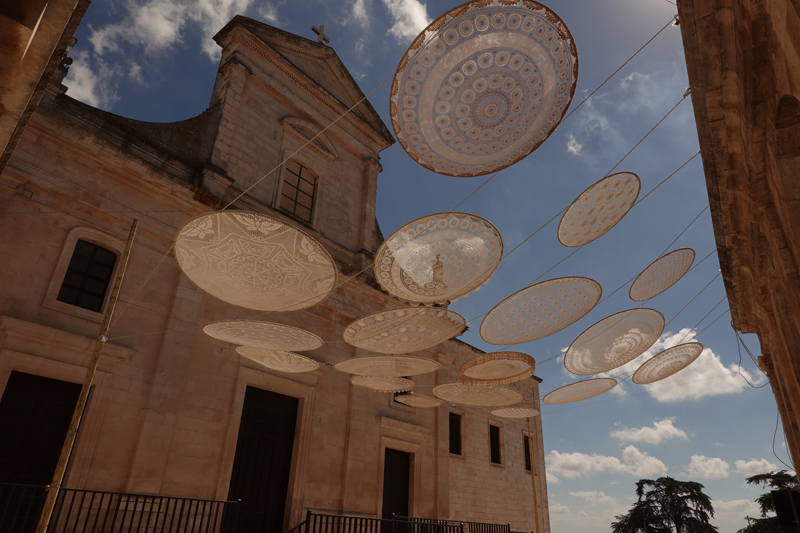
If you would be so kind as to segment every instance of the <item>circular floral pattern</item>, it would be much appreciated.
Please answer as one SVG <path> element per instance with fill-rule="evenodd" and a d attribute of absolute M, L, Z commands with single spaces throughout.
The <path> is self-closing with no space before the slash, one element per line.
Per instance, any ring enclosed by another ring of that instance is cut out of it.
<path fill-rule="evenodd" d="M 498 267 L 503 251 L 503 240 L 495 227 L 483 218 L 465 213 L 448 212 L 434 214 L 411 221 L 394 232 L 380 247 L 375 257 L 374 270 L 376 278 L 385 291 L 401 300 L 416 304 L 427 305 L 452 301 L 477 289 L 489 279 Z"/>
<path fill-rule="evenodd" d="M 300 373 L 314 371 L 319 367 L 319 363 L 307 357 L 287 351 L 259 349 L 247 346 L 241 346 L 236 350 L 239 354 L 260 364 L 270 369 L 286 373 Z"/>
<path fill-rule="evenodd" d="M 468 360 L 461 366 L 460 379 L 465 385 L 476 386 L 491 386 L 509 384 L 529 378 L 535 372 L 535 359 L 529 355 L 519 352 L 495 352 L 477 356 Z"/>
<path fill-rule="evenodd" d="M 568 208 L 561 220 L 558 227 L 558 239 L 563 245 L 571 247 L 581 246 L 595 240 L 609 231 L 624 217 L 634 204 L 640 191 L 640 179 L 635 173 L 622 172 L 607 176 L 586 189 Z"/>
<path fill-rule="evenodd" d="M 390 109 L 393 127 L 400 143 L 413 159 L 427 168 L 441 174 L 469 177 L 490 173 L 511 165 L 528 155 L 546 140 L 565 115 L 574 94 L 578 70 L 577 50 L 568 28 L 553 11 L 533 0 L 522 0 L 512 5 L 473 0 L 448 11 L 429 25 L 411 45 L 399 63 L 391 89 Z"/>
<path fill-rule="evenodd" d="M 635 301 L 644 301 L 654 297 L 670 288 L 688 272 L 695 258 L 695 251 L 690 248 L 681 248 L 662 256 L 642 271 L 632 284 L 629 291 L 629 297 Z"/>
<path fill-rule="evenodd" d="M 208 324 L 202 329 L 206 334 L 216 339 L 231 343 L 269 350 L 290 351 L 307 351 L 319 348 L 323 345 L 323 341 L 320 337 L 302 329 L 281 324 L 265 322 L 242 320 L 244 321 L 221 321 Z"/>
<path fill-rule="evenodd" d="M 487 314 L 480 327 L 481 337 L 488 343 L 499 345 L 524 343 L 542 338 L 562 330 L 582 318 L 599 302 L 602 292 L 600 284 L 590 278 L 576 277 L 566 277 L 546 281 L 521 290 L 502 301 Z"/>
<path fill-rule="evenodd" d="M 407 353 L 423 350 L 450 339 L 462 333 L 466 327 L 466 321 L 463 316 L 456 312 L 441 308 L 424 307 L 422 308 L 406 308 L 383 311 L 355 320 L 346 327 L 343 333 L 344 340 L 353 346 L 374 352 L 388 354 Z"/>
<path fill-rule="evenodd" d="M 437 362 L 427 358 L 404 355 L 391 356 L 387 355 L 359 357 L 345 360 L 333 365 L 337 370 L 347 373 L 367 376 L 394 377 L 413 376 L 433 372 L 439 369 L 441 365 Z"/>
<path fill-rule="evenodd" d="M 612 389 L 618 382 L 612 378 L 596 378 L 570 384 L 555 390 L 546 395 L 542 400 L 546 404 L 559 404 L 570 403 L 588 399 L 606 392 Z"/>
<path fill-rule="evenodd" d="M 653 383 L 669 377 L 690 365 L 702 354 L 704 348 L 701 343 L 693 342 L 675 346 L 663 351 L 648 360 L 638 368 L 632 377 L 633 382 L 641 385 Z"/>
<path fill-rule="evenodd" d="M 442 404 L 441 400 L 434 398 L 413 394 L 403 394 L 395 396 L 394 401 L 413 407 L 428 408 L 437 407 Z"/>
<path fill-rule="evenodd" d="M 187 277 L 204 291 L 230 304 L 262 311 L 292 311 L 310 307 L 326 299 L 336 284 L 337 271 L 331 256 L 314 238 L 279 220 L 259 214 L 236 211 L 222 211 L 199 216 L 186 223 L 177 234 L 174 248 L 178 264 Z"/>
<path fill-rule="evenodd" d="M 377 392 L 404 392 L 412 389 L 414 384 L 410 380 L 398 377 L 366 376 L 359 376 L 357 375 L 350 378 L 351 384 L 355 386 Z"/>
<path fill-rule="evenodd" d="M 521 402 L 524 397 L 519 392 L 503 387 L 496 386 L 488 387 L 474 387 L 465 385 L 461 383 L 450 383 L 434 387 L 433 394 L 437 397 L 445 401 L 453 403 L 474 406 L 498 407 L 512 405 Z"/>
<path fill-rule="evenodd" d="M 564 363 L 567 370 L 577 375 L 590 375 L 613 370 L 633 360 L 653 345 L 662 333 L 665 323 L 663 315 L 654 309 L 640 308 L 623 311 L 610 316 L 598 322 L 586 330 L 574 341 L 565 354 Z"/>
<path fill-rule="evenodd" d="M 540 414 L 540 410 L 530 407 L 512 407 L 508 408 L 502 408 L 491 411 L 491 415 L 503 418 L 529 418 L 537 416 Z"/>

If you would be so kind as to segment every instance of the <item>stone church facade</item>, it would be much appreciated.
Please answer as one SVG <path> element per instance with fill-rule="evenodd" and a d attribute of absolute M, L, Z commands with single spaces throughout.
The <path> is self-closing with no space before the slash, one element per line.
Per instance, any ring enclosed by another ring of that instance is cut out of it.
<path fill-rule="evenodd" d="M 306 354 L 327 365 L 366 353 L 342 342 L 343 327 L 363 315 L 404 305 L 381 290 L 368 267 L 383 238 L 374 213 L 381 152 L 395 141 L 362 92 L 331 48 L 243 17 L 236 17 L 214 38 L 223 51 L 209 108 L 198 116 L 181 122 L 160 124 L 135 121 L 95 109 L 68 97 L 58 74 L 48 88 L 0 175 L 0 425 L 0 433 L 19 422 L 8 406 L 26 403 L 55 416 L 47 403 L 63 383 L 81 383 L 108 299 L 108 291 L 74 277 L 81 261 L 100 278 L 113 279 L 132 219 L 139 218 L 139 229 L 113 323 L 63 486 L 73 488 L 241 501 L 246 523 L 255 523 L 253 501 L 269 501 L 274 522 L 265 531 L 287 531 L 311 512 L 378 518 L 385 516 L 386 488 L 400 486 L 409 516 L 509 524 L 516 531 L 550 532 L 541 421 L 532 419 L 539 524 L 534 524 L 531 476 L 525 465 L 524 421 L 493 418 L 489 409 L 443 405 L 434 409 L 414 409 L 394 401 L 392 396 L 352 387 L 348 376 L 327 366 L 306 374 L 281 374 L 239 357 L 232 345 L 205 336 L 201 326 L 217 320 L 252 318 L 256 313 L 227 304 L 204 293 L 182 274 L 170 252 L 175 234 L 188 219 L 225 206 L 286 158 L 292 158 L 235 202 L 233 207 L 274 216 L 313 235 L 333 256 L 341 279 L 356 276 L 320 304 L 298 312 L 269 314 L 261 319 L 299 327 L 319 335 L 327 344 Z M 443 364 L 441 371 L 415 378 L 417 390 L 426 395 L 437 384 L 457 381 L 462 362 L 482 352 L 456 339 L 419 353 Z M 31 444 L 20 437 L 3 449 L 0 482 L 48 484 L 47 469 L 31 467 Z M 246 441 L 248 432 L 263 422 L 284 440 Z M 511 385 L 539 405 L 538 379 Z M 500 462 L 491 462 L 490 428 L 499 428 Z M 276 447 L 261 455 L 245 451 L 260 444 Z M 323 130 L 353 106 L 353 111 Z"/>

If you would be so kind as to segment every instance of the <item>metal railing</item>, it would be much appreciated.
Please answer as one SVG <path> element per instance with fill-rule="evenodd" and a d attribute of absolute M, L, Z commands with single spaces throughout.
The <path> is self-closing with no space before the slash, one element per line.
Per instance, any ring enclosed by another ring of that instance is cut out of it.
<path fill-rule="evenodd" d="M 190 498 L 91 490 L 67 489 L 61 488 L 47 533 L 235 533 L 238 516 L 238 502 L 232 502 Z M 35 529 L 46 493 L 47 487 L 0 483 L 0 532 L 32 533 Z"/>
<path fill-rule="evenodd" d="M 324 514 L 317 514 L 307 510 L 306 520 L 292 528 L 288 533 L 511 533 L 510 525 L 458 521 L 454 520 L 395 516 L 393 519 L 384 519 Z"/>

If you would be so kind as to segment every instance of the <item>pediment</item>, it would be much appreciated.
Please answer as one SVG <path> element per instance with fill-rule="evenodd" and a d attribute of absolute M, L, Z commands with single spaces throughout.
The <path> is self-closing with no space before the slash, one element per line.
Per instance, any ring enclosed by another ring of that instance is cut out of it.
<path fill-rule="evenodd" d="M 393 137 L 352 76 L 334 50 L 330 47 L 243 16 L 236 16 L 213 38 L 220 46 L 226 35 L 236 28 L 242 28 L 266 45 L 341 103 L 343 107 L 350 108 L 355 106 L 352 113 L 365 122 L 377 133 L 387 141 L 387 146 L 394 143 Z"/>

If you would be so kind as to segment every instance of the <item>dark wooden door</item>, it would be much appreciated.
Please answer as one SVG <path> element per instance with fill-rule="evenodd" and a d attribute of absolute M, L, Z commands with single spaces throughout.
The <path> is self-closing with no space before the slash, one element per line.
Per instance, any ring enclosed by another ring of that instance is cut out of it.
<path fill-rule="evenodd" d="M 10 376 L 0 402 L 0 482 L 40 485 L 50 484 L 80 391 L 81 385 L 14 371 Z"/>
<path fill-rule="evenodd" d="M 228 500 L 241 500 L 238 518 L 237 533 L 282 533 L 286 504 L 298 405 L 298 399 L 247 386 L 228 496 Z"/>
<path fill-rule="evenodd" d="M 384 472 L 382 518 L 390 519 L 396 516 L 408 517 L 409 513 L 410 469 L 411 457 L 409 453 L 387 448 L 385 450 Z"/>

